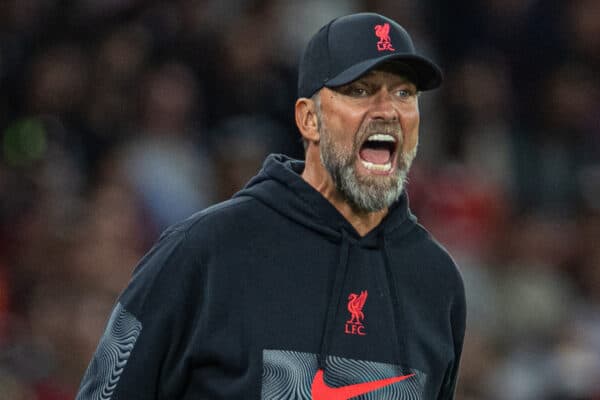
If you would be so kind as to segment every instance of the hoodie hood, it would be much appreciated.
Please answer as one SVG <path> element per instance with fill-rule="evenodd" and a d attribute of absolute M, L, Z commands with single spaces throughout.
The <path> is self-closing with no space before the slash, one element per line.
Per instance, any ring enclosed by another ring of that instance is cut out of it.
<path fill-rule="evenodd" d="M 280 154 L 272 154 L 266 159 L 260 172 L 252 179 L 248 183 L 244 189 L 237 193 L 234 197 L 247 196 L 255 198 L 286 217 L 322 234 L 333 241 L 341 241 L 342 232 L 346 232 L 350 240 L 364 246 L 374 245 L 377 241 L 377 237 L 387 235 L 396 230 L 409 231 L 416 223 L 416 217 L 410 213 L 407 194 L 403 192 L 399 199 L 390 208 L 389 212 L 380 225 L 363 237 L 358 234 L 354 228 L 336 208 L 323 196 L 302 178 L 301 174 L 304 169 L 305 163 Z"/>

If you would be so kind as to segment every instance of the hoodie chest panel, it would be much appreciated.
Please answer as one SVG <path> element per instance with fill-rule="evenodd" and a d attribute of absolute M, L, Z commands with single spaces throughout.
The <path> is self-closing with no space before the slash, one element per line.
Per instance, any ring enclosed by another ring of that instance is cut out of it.
<path fill-rule="evenodd" d="M 382 250 L 351 246 L 349 250 L 347 271 L 338 301 L 337 313 L 335 319 L 331 341 L 331 352 L 335 354 L 349 356 L 353 358 L 390 362 L 394 361 L 394 355 L 398 355 L 390 290 L 386 274 Z"/>
<path fill-rule="evenodd" d="M 235 248 L 217 252 L 210 260 L 208 267 L 210 294 L 207 313 L 212 317 L 204 326 L 221 326 L 226 330 L 235 329 L 243 331 L 239 338 L 259 352 L 264 348 L 286 348 L 313 352 L 319 345 L 329 299 L 329 293 L 337 266 L 339 254 L 339 245 L 325 239 L 302 227 L 292 224 L 279 223 L 275 229 L 261 229 L 259 234 L 252 225 L 239 227 L 237 235 L 245 238 L 236 242 Z M 217 307 L 219 312 L 210 312 Z"/>
<path fill-rule="evenodd" d="M 210 296 L 207 300 L 208 308 L 204 310 L 208 320 L 203 326 L 214 332 L 237 339 L 238 346 L 249 345 L 257 350 L 272 349 L 318 352 L 330 302 L 337 302 L 333 325 L 331 348 L 333 354 L 384 362 L 406 361 L 410 364 L 416 363 L 423 371 L 430 364 L 444 365 L 451 349 L 448 345 L 450 332 L 444 324 L 448 317 L 439 312 L 445 308 L 443 304 L 430 306 L 429 294 L 422 293 L 417 278 L 406 275 L 417 267 L 396 263 L 390 268 L 404 270 L 404 274 L 394 274 L 401 310 L 394 310 L 382 249 L 350 246 L 347 261 L 346 273 L 340 293 L 332 293 L 336 275 L 341 274 L 340 258 L 341 246 L 300 227 L 287 227 L 272 233 L 264 232 L 258 237 L 249 232 L 248 240 L 239 242 L 234 251 L 223 252 L 210 263 Z M 350 309 L 350 295 L 360 296 L 364 292 L 368 293 L 361 311 L 364 318 L 354 317 Z M 394 320 L 398 316 L 401 320 L 399 333 Z"/>

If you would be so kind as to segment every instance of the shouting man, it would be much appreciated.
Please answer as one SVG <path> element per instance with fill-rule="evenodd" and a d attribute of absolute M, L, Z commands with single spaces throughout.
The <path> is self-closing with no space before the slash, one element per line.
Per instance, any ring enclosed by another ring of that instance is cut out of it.
<path fill-rule="evenodd" d="M 410 213 L 405 180 L 417 151 L 419 128 L 418 92 L 438 87 L 443 79 L 436 64 L 417 53 L 407 32 L 397 23 L 379 14 L 361 13 L 334 19 L 312 37 L 301 59 L 295 117 L 306 148 L 305 162 L 278 155 L 268 157 L 262 170 L 232 199 L 207 209 L 168 229 L 136 268 L 131 281 L 116 303 L 104 334 L 82 382 L 78 399 L 191 399 L 378 399 L 388 400 L 407 399 L 446 400 L 454 397 L 465 327 L 465 301 L 462 281 L 453 261 Z"/>

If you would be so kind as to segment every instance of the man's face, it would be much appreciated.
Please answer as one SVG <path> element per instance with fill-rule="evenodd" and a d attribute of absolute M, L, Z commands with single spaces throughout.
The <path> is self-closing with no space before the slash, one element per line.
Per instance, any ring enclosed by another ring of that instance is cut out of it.
<path fill-rule="evenodd" d="M 320 120 L 319 125 L 321 162 L 330 174 L 337 189 L 345 198 L 354 210 L 360 212 L 372 212 L 379 211 L 388 207 L 397 200 L 403 190 L 409 168 L 415 156 L 418 142 L 419 112 L 416 86 L 405 78 L 392 72 L 375 70 L 349 84 L 333 89 L 323 88 L 320 93 Z"/>

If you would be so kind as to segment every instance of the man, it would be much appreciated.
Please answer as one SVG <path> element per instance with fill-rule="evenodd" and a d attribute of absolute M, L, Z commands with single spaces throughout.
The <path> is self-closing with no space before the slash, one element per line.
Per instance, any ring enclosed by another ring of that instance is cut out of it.
<path fill-rule="evenodd" d="M 141 260 L 127 289 L 120 297 L 81 386 L 78 399 L 401 399 L 453 399 L 464 333 L 465 311 L 463 283 L 452 260 L 410 214 L 403 183 L 417 148 L 419 120 L 418 91 L 436 88 L 441 82 L 440 68 L 415 52 L 409 35 L 396 22 L 376 14 L 357 14 L 332 20 L 311 39 L 300 62 L 299 95 L 295 109 L 296 121 L 306 147 L 306 163 L 279 156 L 269 156 L 259 174 L 232 199 L 212 207 L 165 231 L 157 245 Z"/>

